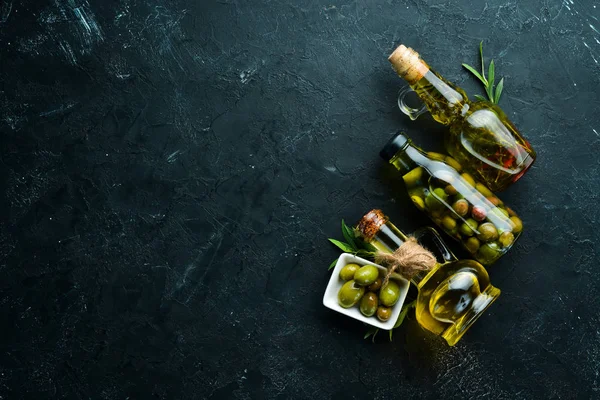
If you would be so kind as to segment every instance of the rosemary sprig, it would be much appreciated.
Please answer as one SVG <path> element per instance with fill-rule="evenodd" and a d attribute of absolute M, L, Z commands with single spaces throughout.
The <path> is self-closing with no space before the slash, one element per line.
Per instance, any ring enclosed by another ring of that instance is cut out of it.
<path fill-rule="evenodd" d="M 486 70 L 485 65 L 482 46 L 483 46 L 483 40 L 479 46 L 480 57 L 481 61 L 481 73 L 471 66 L 464 63 L 461 65 L 474 75 L 483 83 L 485 90 L 490 102 L 498 104 L 504 85 L 504 77 L 495 86 L 495 67 L 494 60 L 491 60 L 488 69 L 487 78 L 485 71 Z M 479 100 L 489 100 L 480 95 L 474 95 Z"/>
<path fill-rule="evenodd" d="M 345 241 L 344 242 L 331 238 L 327 239 L 344 252 L 353 254 L 368 259 L 374 259 L 377 249 L 369 243 L 365 242 L 359 238 L 354 229 L 345 224 L 344 220 L 341 221 L 342 231 Z M 389 340 L 392 341 L 393 334 L 393 330 L 399 327 L 403 322 L 409 310 L 417 305 L 415 300 L 407 304 L 404 304 L 397 320 L 394 326 L 389 332 Z M 363 339 L 371 338 L 374 343 L 374 341 L 379 329 L 370 325 Z M 338 260 L 337 258 L 329 265 L 328 271 L 334 268 Z"/>

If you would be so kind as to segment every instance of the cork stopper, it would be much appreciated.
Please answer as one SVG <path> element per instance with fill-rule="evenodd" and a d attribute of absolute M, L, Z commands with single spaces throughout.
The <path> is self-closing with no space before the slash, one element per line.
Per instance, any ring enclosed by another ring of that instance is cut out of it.
<path fill-rule="evenodd" d="M 421 59 L 418 53 L 411 48 L 408 48 L 401 44 L 389 57 L 388 59 L 397 73 L 410 84 L 413 84 L 420 80 L 429 70 L 429 66 Z"/>
<path fill-rule="evenodd" d="M 361 219 L 358 224 L 358 230 L 365 241 L 369 242 L 372 241 L 375 236 L 379 231 L 381 227 L 387 222 L 387 218 L 380 209 L 374 209 L 365 214 Z"/>

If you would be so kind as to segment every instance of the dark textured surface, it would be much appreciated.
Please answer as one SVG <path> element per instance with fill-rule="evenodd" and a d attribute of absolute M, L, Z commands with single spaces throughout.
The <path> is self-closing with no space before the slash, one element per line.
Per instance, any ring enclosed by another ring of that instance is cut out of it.
<path fill-rule="evenodd" d="M 594 1 L 424 1 L 248 1 L 68 0 L 38 1 L 0 0 L 0 211 L 0 396 L 4 398 L 241 398 L 390 398 L 589 399 L 600 397 L 600 294 L 598 272 L 599 112 L 600 6 Z M 460 66 L 461 61 L 476 65 L 478 40 L 485 39 L 484 52 L 496 60 L 498 74 L 507 77 L 502 105 L 539 153 L 533 170 L 501 196 L 525 219 L 526 231 L 515 248 L 489 271 L 503 295 L 454 349 L 421 330 L 413 318 L 396 332 L 394 343 L 380 336 L 375 344 L 362 339 L 363 325 L 322 307 L 328 265 L 338 254 L 325 238 L 339 235 L 340 218 L 355 222 L 369 208 L 380 207 L 406 232 L 428 223 L 376 155 L 393 131 L 402 127 L 426 150 L 441 149 L 443 128 L 426 118 L 411 124 L 395 107 L 395 96 L 402 84 L 385 59 L 400 41 L 416 48 L 433 67 L 474 95 L 482 90 Z"/>

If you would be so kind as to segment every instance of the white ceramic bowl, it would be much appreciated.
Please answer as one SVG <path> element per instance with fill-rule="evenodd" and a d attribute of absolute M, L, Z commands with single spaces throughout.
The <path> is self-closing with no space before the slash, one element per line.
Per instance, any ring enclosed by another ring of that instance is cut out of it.
<path fill-rule="evenodd" d="M 354 263 L 360 265 L 375 265 L 380 271 L 387 272 L 386 268 L 369 261 L 345 252 L 339 258 L 333 271 L 325 292 L 323 299 L 323 305 L 328 308 L 378 328 L 386 330 L 391 330 L 394 326 L 398 318 L 405 300 L 409 287 L 409 281 L 394 273 L 392 279 L 397 282 L 400 288 L 400 296 L 397 302 L 392 308 L 392 316 L 388 321 L 384 322 L 380 321 L 376 316 L 368 317 L 364 316 L 360 311 L 358 305 L 348 308 L 341 307 L 338 302 L 338 292 L 345 282 L 340 279 L 339 274 L 340 270 L 346 265 L 350 263 Z"/>

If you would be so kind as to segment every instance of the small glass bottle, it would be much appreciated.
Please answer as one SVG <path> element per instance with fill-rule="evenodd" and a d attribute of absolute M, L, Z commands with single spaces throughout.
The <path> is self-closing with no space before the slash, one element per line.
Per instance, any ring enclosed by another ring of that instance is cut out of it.
<path fill-rule="evenodd" d="M 520 178 L 534 162 L 536 155 L 529 142 L 525 140 L 503 111 L 498 106 L 487 101 L 470 102 L 463 90 L 447 81 L 425 63 L 413 49 L 401 45 L 390 55 L 389 60 L 398 74 L 407 81 L 410 86 L 401 92 L 399 98 L 400 109 L 413 120 L 428 109 L 434 119 L 450 128 L 445 138 L 445 146 L 448 153 L 467 168 L 479 180 L 483 182 L 493 191 L 501 191 Z M 408 106 L 404 99 L 413 90 L 425 104 L 421 109 L 415 109 Z"/>
<path fill-rule="evenodd" d="M 427 246 L 436 255 L 442 254 L 442 259 L 429 271 L 421 272 L 411 277 L 411 281 L 417 288 L 416 317 L 419 324 L 427 330 L 444 338 L 450 346 L 454 346 L 471 326 L 500 295 L 500 290 L 491 285 L 488 273 L 482 265 L 472 260 L 458 260 L 447 247 L 443 241 L 433 229 L 415 231 L 415 238 L 422 244 L 427 235 L 434 246 Z M 407 236 L 392 224 L 380 210 L 372 210 L 361 219 L 357 228 L 363 239 L 382 252 L 392 253 L 407 240 Z"/>
<path fill-rule="evenodd" d="M 515 240 L 520 236 L 523 226 L 521 219 L 485 186 L 477 181 L 468 173 L 460 173 L 460 165 L 450 157 L 444 161 L 430 157 L 412 144 L 409 138 L 402 133 L 397 133 L 380 152 L 381 157 L 393 165 L 401 172 L 410 197 L 416 207 L 423 211 L 447 234 L 460 241 L 464 248 L 472 254 L 476 260 L 487 266 L 491 265 L 511 248 Z"/>

